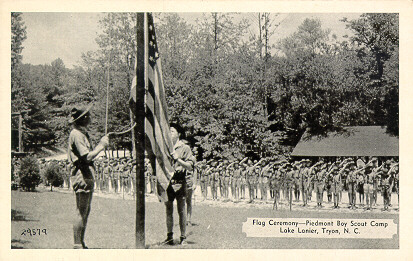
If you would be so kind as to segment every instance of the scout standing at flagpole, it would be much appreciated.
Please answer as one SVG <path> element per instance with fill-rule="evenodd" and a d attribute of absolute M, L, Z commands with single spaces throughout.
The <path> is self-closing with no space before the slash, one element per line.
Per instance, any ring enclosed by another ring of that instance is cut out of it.
<path fill-rule="evenodd" d="M 90 110 L 91 106 L 85 110 L 79 110 L 73 107 L 71 114 L 71 119 L 69 122 L 74 126 L 69 136 L 68 149 L 68 158 L 71 163 L 72 186 L 76 196 L 76 204 L 77 214 L 75 222 L 73 226 L 74 238 L 74 249 L 88 249 L 84 241 L 87 222 L 90 211 L 92 196 L 94 189 L 94 182 L 95 168 L 92 160 L 103 150 L 109 145 L 109 140 L 108 136 L 102 137 L 98 145 L 93 150 L 92 148 L 89 136 L 87 132 L 87 128 L 91 121 L 89 110 Z"/>
<path fill-rule="evenodd" d="M 173 245 L 173 203 L 176 198 L 181 236 L 180 237 L 180 245 L 186 245 L 186 213 L 185 209 L 186 197 L 186 176 L 191 174 L 189 173 L 194 169 L 195 159 L 189 146 L 183 143 L 180 138 L 184 133 L 183 129 L 178 124 L 171 124 L 170 130 L 172 141 L 174 148 L 172 155 L 174 163 L 174 167 L 175 171 L 173 176 L 167 189 L 167 201 L 165 202 L 166 212 L 167 237 L 163 244 Z"/>

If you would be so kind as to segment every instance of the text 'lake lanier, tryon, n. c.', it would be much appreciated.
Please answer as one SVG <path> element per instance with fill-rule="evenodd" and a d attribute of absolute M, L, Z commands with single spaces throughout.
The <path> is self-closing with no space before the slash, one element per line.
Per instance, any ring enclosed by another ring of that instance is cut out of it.
<path fill-rule="evenodd" d="M 283 218 L 248 218 L 246 222 L 243 223 L 242 231 L 249 237 L 282 237 L 305 238 L 383 238 L 392 238 L 394 234 L 397 234 L 397 224 L 394 223 L 392 219 L 327 219 Z"/>

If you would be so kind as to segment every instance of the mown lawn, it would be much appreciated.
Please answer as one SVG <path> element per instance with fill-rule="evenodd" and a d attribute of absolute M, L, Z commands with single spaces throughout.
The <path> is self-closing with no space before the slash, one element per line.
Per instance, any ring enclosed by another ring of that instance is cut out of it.
<path fill-rule="evenodd" d="M 248 238 L 242 231 L 242 224 L 250 217 L 307 218 L 381 218 L 394 219 L 398 224 L 399 214 L 376 211 L 372 212 L 356 212 L 344 211 L 340 212 L 326 211 L 308 211 L 301 209 L 290 212 L 285 207 L 281 210 L 276 212 L 269 208 L 255 207 L 250 205 L 233 207 L 224 203 L 225 207 L 216 205 L 202 204 L 196 204 L 193 211 L 193 221 L 196 225 L 188 227 L 188 246 L 161 246 L 157 243 L 166 238 L 165 212 L 163 204 L 151 199 L 146 204 L 146 243 L 148 248 L 167 248 L 234 249 L 307 249 L 324 249 L 347 248 L 363 249 L 368 248 L 386 249 L 399 247 L 399 239 L 397 235 L 391 239 L 305 239 L 282 238 Z M 74 215 L 75 201 L 74 194 L 41 190 L 37 192 L 27 192 L 13 191 L 11 199 L 12 216 L 11 229 L 11 248 L 48 249 L 71 249 L 73 244 L 72 227 L 72 222 Z M 95 195 L 92 201 L 92 208 L 86 233 L 86 242 L 89 248 L 106 249 L 129 249 L 135 247 L 135 201 L 129 200 L 99 197 Z M 33 235 L 22 235 L 23 231 L 29 229 L 46 229 L 47 234 Z M 176 241 L 179 237 L 178 217 L 175 210 L 175 224 L 174 228 Z"/>

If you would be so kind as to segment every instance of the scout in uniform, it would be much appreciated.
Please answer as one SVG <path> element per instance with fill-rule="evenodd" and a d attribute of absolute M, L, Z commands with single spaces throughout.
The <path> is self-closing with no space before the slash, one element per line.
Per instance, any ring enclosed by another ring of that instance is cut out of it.
<path fill-rule="evenodd" d="M 360 171 L 357 176 L 357 191 L 359 195 L 359 197 L 360 205 L 363 206 L 364 204 L 364 180 L 365 182 L 364 174 L 364 170 L 362 171 Z"/>
<path fill-rule="evenodd" d="M 253 187 L 254 193 L 256 200 L 258 197 L 258 193 L 259 181 L 261 170 L 261 166 L 259 165 L 255 167 L 253 173 L 254 171 L 253 180 L 254 178 Z"/>
<path fill-rule="evenodd" d="M 339 208 L 339 204 L 340 194 L 342 190 L 342 183 L 341 174 L 338 169 L 338 167 L 334 167 L 332 174 L 332 186 L 334 202 L 334 207 L 335 209 Z"/>
<path fill-rule="evenodd" d="M 239 165 L 241 166 L 241 170 L 240 172 L 241 176 L 240 191 L 240 197 L 241 199 L 245 199 L 245 192 L 247 184 L 247 178 L 246 173 L 247 173 L 244 165 Z"/>
<path fill-rule="evenodd" d="M 200 179 L 200 183 L 201 191 L 203 198 L 203 200 L 206 200 L 207 198 L 208 193 L 209 177 L 210 172 L 211 168 L 206 169 L 207 167 L 207 165 L 205 163 L 201 168 Z"/>
<path fill-rule="evenodd" d="M 191 216 L 192 218 L 192 196 L 196 189 L 197 180 L 198 172 L 198 167 L 196 163 L 195 164 L 193 170 L 188 172 L 186 176 L 186 196 L 185 194 L 186 199 L 187 219 L 187 225 L 192 225 Z M 193 157 L 193 162 L 196 162 L 195 157 Z"/>
<path fill-rule="evenodd" d="M 389 171 L 393 181 L 393 186 L 395 191 L 396 191 L 398 198 L 398 205 L 399 203 L 399 165 L 398 163 L 394 163 Z"/>
<path fill-rule="evenodd" d="M 273 169 L 272 182 L 272 188 L 274 192 L 274 205 L 276 209 L 278 209 L 278 205 L 280 201 L 280 192 L 282 185 L 282 172 L 280 168 L 276 169 L 276 168 Z M 275 166 L 279 166 L 279 162 L 278 161 L 275 165 Z"/>
<path fill-rule="evenodd" d="M 210 176 L 211 191 L 213 200 L 217 200 L 218 189 L 219 183 L 219 169 L 218 167 L 211 169 L 212 173 Z"/>
<path fill-rule="evenodd" d="M 372 168 L 372 172 L 375 172 L 375 178 L 373 181 L 373 206 L 376 206 L 377 204 L 378 192 L 379 188 L 380 178 L 379 171 L 380 173 L 380 168 L 378 165 L 378 159 L 375 157 L 374 156 L 371 160 Z"/>
<path fill-rule="evenodd" d="M 272 170 L 271 166 L 270 168 L 262 173 L 262 200 L 266 201 L 267 200 L 267 196 L 269 183 L 269 175 L 271 174 Z"/>
<path fill-rule="evenodd" d="M 323 194 L 325 185 L 326 177 L 326 163 L 319 168 L 317 166 L 317 170 L 315 178 L 315 184 L 317 199 L 317 207 L 321 208 L 322 206 L 323 198 Z"/>
<path fill-rule="evenodd" d="M 293 177 L 294 181 L 293 188 L 295 200 L 295 202 L 299 202 L 300 196 L 301 187 L 300 186 L 300 182 L 301 166 L 301 162 L 297 162 L 297 163 L 293 165 L 294 173 Z"/>
<path fill-rule="evenodd" d="M 356 200 L 356 185 L 357 179 L 356 166 L 354 162 L 351 162 L 347 164 L 342 168 L 345 169 L 348 167 L 349 168 L 345 171 L 347 172 L 347 177 L 346 182 L 348 186 L 349 206 L 349 208 L 355 209 L 357 207 L 355 206 Z"/>
<path fill-rule="evenodd" d="M 311 184 L 311 175 L 309 167 L 310 165 L 310 161 L 307 159 L 303 161 L 303 165 L 300 170 L 300 185 L 302 193 L 303 201 L 303 206 L 307 206 L 308 202 L 307 203 L 308 199 L 309 187 Z"/>
<path fill-rule="evenodd" d="M 229 194 L 230 184 L 231 179 L 232 167 L 233 163 L 230 163 L 224 170 L 224 198 L 227 199 L 229 198 Z"/>
<path fill-rule="evenodd" d="M 332 181 L 333 183 L 333 176 L 334 175 L 330 174 L 326 176 L 326 181 L 325 179 L 326 185 L 325 183 L 325 188 L 327 192 L 327 199 L 328 203 L 330 203 L 332 202 L 333 194 Z M 329 165 L 331 166 L 327 169 L 331 170 L 329 172 L 335 167 L 334 165 Z"/>
<path fill-rule="evenodd" d="M 267 200 L 267 196 L 269 184 L 269 177 L 270 173 L 269 173 L 273 165 L 274 164 L 270 163 L 263 167 L 260 174 L 261 178 L 260 188 L 261 190 L 261 199 L 265 201 Z"/>
<path fill-rule="evenodd" d="M 294 177 L 295 171 L 293 170 L 293 166 L 289 163 L 286 164 L 282 167 L 285 168 L 285 173 L 284 178 L 286 189 L 287 199 L 289 203 L 290 210 L 291 212 L 292 206 L 292 197 L 294 186 L 295 181 Z"/>
<path fill-rule="evenodd" d="M 274 183 L 274 178 L 276 170 L 275 167 L 275 162 L 272 167 L 270 169 L 271 171 L 269 177 L 269 184 L 270 198 L 273 199 L 274 199 L 274 186 L 273 181 Z"/>
<path fill-rule="evenodd" d="M 219 181 L 218 185 L 219 183 L 220 197 L 223 198 L 224 198 L 224 180 L 225 174 L 224 167 L 222 165 L 222 161 L 219 168 Z"/>
<path fill-rule="evenodd" d="M 255 197 L 255 193 L 254 195 L 255 189 L 254 190 L 255 182 L 255 172 L 253 168 L 251 167 L 250 166 L 247 170 L 247 180 L 249 193 L 250 203 L 254 201 Z"/>
<path fill-rule="evenodd" d="M 382 187 L 382 191 L 384 207 L 383 210 L 389 210 L 390 200 L 390 195 L 391 193 L 390 188 L 391 180 L 391 176 L 388 172 L 384 172 L 381 176 L 382 176 L 382 182 L 381 180 Z"/>
<path fill-rule="evenodd" d="M 390 185 L 389 202 L 389 207 L 390 207 L 393 205 L 391 204 L 392 200 L 391 200 L 394 184 L 394 178 L 392 174 L 391 175 L 392 164 L 392 160 L 388 160 L 387 162 L 386 160 L 386 164 L 388 167 L 389 174 L 391 177 L 390 181 L 391 181 Z"/>
<path fill-rule="evenodd" d="M 237 161 L 234 165 L 234 173 L 232 179 L 232 185 L 234 189 L 234 196 L 233 194 L 234 199 L 238 201 L 240 197 L 241 176 L 241 168 Z"/>
<path fill-rule="evenodd" d="M 365 177 L 364 184 L 364 192 L 366 196 L 366 210 L 372 210 L 374 199 L 374 193 L 373 195 L 374 187 L 374 180 L 376 179 L 377 173 L 378 172 L 373 171 L 373 166 L 370 162 L 369 164 L 367 164 L 364 174 L 364 179 Z"/>
<path fill-rule="evenodd" d="M 70 133 L 68 143 L 68 158 L 71 163 L 72 186 L 76 197 L 76 218 L 73 225 L 74 245 L 74 249 L 88 249 L 84 241 L 86 228 L 91 206 L 91 202 L 94 189 L 94 182 L 95 168 L 93 162 L 94 158 L 109 145 L 109 140 L 108 136 L 102 137 L 98 145 L 93 149 L 87 132 L 91 119 L 89 111 L 91 106 L 85 110 L 80 110 L 73 108 L 71 112 L 71 120 L 68 122 L 74 126 Z"/>
<path fill-rule="evenodd" d="M 257 188 L 256 197 L 258 197 L 258 188 L 260 192 L 260 198 L 262 201 L 263 197 L 263 192 L 264 194 L 263 190 L 262 175 L 263 175 L 262 170 L 257 170 L 256 169 L 257 181 Z M 258 173 L 257 173 L 258 171 L 260 172 Z"/>
<path fill-rule="evenodd" d="M 173 151 L 171 155 L 173 160 L 174 173 L 166 191 L 167 201 L 165 202 L 167 235 L 167 237 L 163 244 L 173 245 L 173 227 L 174 223 L 173 218 L 173 202 L 177 200 L 177 207 L 179 218 L 179 225 L 181 234 L 180 237 L 180 245 L 186 245 L 186 222 L 187 214 L 185 210 L 187 193 L 187 176 L 192 172 L 193 172 L 196 161 L 194 156 L 193 156 L 191 148 L 180 139 L 184 137 L 185 133 L 182 127 L 177 124 L 170 124 L 170 131 L 173 147 Z"/>

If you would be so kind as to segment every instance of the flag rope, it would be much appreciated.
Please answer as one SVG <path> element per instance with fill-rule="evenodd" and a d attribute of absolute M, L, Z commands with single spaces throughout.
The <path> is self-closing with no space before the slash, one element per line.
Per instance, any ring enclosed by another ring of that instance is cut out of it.
<path fill-rule="evenodd" d="M 107 133 L 107 136 L 112 135 L 121 135 L 131 131 L 136 125 L 136 121 L 131 127 L 123 131 L 119 132 L 113 132 L 115 131 Z"/>

